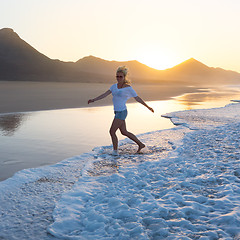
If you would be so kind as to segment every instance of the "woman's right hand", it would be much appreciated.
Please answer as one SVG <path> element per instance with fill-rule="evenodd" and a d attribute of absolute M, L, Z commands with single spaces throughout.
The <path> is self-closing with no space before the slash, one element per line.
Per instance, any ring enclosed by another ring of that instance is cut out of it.
<path fill-rule="evenodd" d="M 93 101 L 95 100 L 92 99 L 88 100 L 88 104 L 95 102 Z"/>

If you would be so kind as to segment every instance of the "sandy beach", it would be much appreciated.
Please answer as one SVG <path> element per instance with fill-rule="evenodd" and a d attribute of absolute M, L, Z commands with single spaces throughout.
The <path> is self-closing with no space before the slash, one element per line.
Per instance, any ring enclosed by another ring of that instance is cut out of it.
<path fill-rule="evenodd" d="M 89 107 L 87 103 L 88 99 L 95 97 L 108 90 L 111 84 L 80 83 L 34 82 L 0 81 L 0 113 L 19 112 L 33 111 L 57 109 Z M 180 86 L 136 84 L 133 83 L 132 86 L 145 101 L 162 100 L 167 100 L 171 98 L 182 94 L 196 91 L 196 88 L 186 87 L 180 87 Z M 109 97 L 93 104 L 90 106 L 103 106 L 112 104 L 111 97 Z"/>

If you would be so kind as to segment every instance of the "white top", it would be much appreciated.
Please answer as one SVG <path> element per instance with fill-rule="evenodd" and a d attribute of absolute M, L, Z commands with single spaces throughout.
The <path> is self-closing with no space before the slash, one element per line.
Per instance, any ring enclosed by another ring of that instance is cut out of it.
<path fill-rule="evenodd" d="M 117 83 L 110 87 L 110 91 L 112 92 L 113 99 L 112 97 L 114 107 L 114 111 L 122 111 L 127 109 L 126 107 L 126 103 L 129 98 L 133 97 L 137 97 L 137 93 L 135 91 L 131 86 L 129 87 L 122 88 L 118 89 L 117 84 Z"/>

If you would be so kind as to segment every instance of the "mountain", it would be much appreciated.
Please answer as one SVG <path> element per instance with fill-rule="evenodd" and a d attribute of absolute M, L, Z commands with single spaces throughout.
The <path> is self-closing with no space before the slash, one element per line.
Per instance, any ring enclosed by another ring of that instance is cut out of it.
<path fill-rule="evenodd" d="M 112 82 L 115 78 L 115 72 L 118 66 L 126 65 L 130 70 L 130 78 L 136 83 L 157 83 L 191 85 L 216 84 L 223 83 L 221 84 L 240 83 L 240 73 L 232 71 L 227 71 L 223 69 L 209 67 L 193 58 L 190 59 L 172 68 L 164 70 L 157 70 L 149 67 L 135 60 L 129 61 L 109 61 L 92 56 L 88 56 L 78 60 L 77 62 L 66 62 L 51 59 L 39 52 L 22 39 L 12 29 L 6 28 L 0 29 L 0 80 L 5 80 L 9 81 L 13 80 L 18 81 L 64 81 L 68 82 L 72 81 L 83 82 Z"/>
<path fill-rule="evenodd" d="M 18 77 L 25 76 L 38 75 L 42 77 L 54 71 L 51 69 L 56 69 L 58 64 L 59 66 L 59 62 L 50 59 L 44 55 L 40 53 L 23 40 L 11 29 L 3 28 L 5 29 L 0 30 L 0 67 L 1 79 L 7 77 L 14 78 L 18 79 Z"/>
<path fill-rule="evenodd" d="M 39 52 L 24 41 L 20 39 L 20 37 L 11 29 L 5 28 L 0 30 L 0 56 L 5 58 L 5 60 L 10 61 L 14 58 L 21 58 L 22 61 L 31 60 L 35 61 L 36 60 L 42 61 L 42 62 L 46 61 L 50 62 L 51 60 L 47 57 Z"/>
<path fill-rule="evenodd" d="M 206 65 L 200 62 L 193 58 L 187 60 L 180 64 L 168 70 L 174 72 L 176 74 L 186 74 L 190 75 L 195 74 L 193 75 L 199 74 L 208 73 L 211 69 Z"/>
<path fill-rule="evenodd" d="M 164 70 L 157 70 L 149 67 L 135 60 L 122 62 L 104 60 L 93 56 L 89 56 L 78 60 L 75 64 L 79 70 L 87 72 L 97 73 L 109 75 L 114 76 L 116 70 L 118 66 L 126 65 L 130 70 L 130 77 L 134 82 L 149 83 L 166 83 L 191 85 L 212 84 L 231 84 L 240 83 L 240 73 L 232 71 L 225 70 L 220 68 L 209 67 L 193 58 L 189 59 L 185 61 L 180 64 L 168 69 Z"/>
<path fill-rule="evenodd" d="M 82 81 L 86 82 L 88 81 L 92 81 L 98 77 L 94 74 L 90 73 L 82 73 L 75 67 L 74 63 L 68 62 L 64 62 L 57 60 L 53 60 L 39 52 L 19 37 L 13 30 L 8 28 L 0 29 L 0 80 L 32 81 Z"/>
<path fill-rule="evenodd" d="M 240 73 L 228 70 L 226 70 L 219 68 L 209 67 L 193 58 L 190 59 L 172 68 L 165 71 L 166 74 L 168 74 L 168 77 L 172 79 L 176 79 L 176 75 L 178 79 L 183 79 L 186 81 L 190 81 L 196 85 L 202 83 L 206 82 L 207 83 L 218 84 L 239 83 L 240 83 Z"/>
<path fill-rule="evenodd" d="M 135 60 L 129 61 L 121 61 L 123 62 L 115 61 L 111 61 L 103 60 L 103 59 L 92 56 L 88 56 L 81 59 L 76 62 L 75 64 L 79 70 L 89 72 L 91 72 L 109 75 L 114 76 L 117 68 L 120 66 L 127 66 L 129 69 L 129 75 L 135 79 L 148 79 L 150 75 L 151 77 L 156 76 L 156 80 L 159 72 L 159 70 L 154 69 L 147 66 Z"/>

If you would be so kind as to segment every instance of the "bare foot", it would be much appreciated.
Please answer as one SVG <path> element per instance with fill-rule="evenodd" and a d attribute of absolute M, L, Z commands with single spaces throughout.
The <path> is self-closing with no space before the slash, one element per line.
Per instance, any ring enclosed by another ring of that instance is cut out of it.
<path fill-rule="evenodd" d="M 142 145 L 139 145 L 139 147 L 136 153 L 140 153 L 141 149 L 142 149 L 146 146 L 144 144 L 140 144 Z"/>

